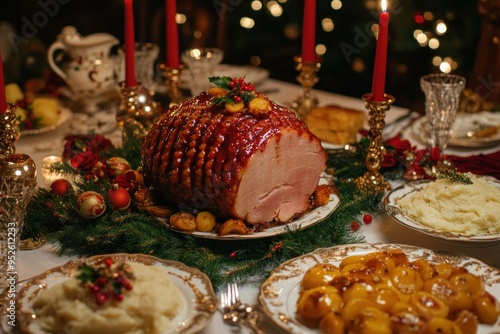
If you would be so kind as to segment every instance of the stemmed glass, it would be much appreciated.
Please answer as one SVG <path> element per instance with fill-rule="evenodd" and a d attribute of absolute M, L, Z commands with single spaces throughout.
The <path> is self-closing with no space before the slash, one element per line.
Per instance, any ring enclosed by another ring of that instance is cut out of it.
<path fill-rule="evenodd" d="M 216 67 L 222 60 L 224 54 L 222 50 L 215 48 L 194 48 L 184 51 L 181 56 L 181 59 L 186 66 L 190 75 L 189 82 L 190 91 L 193 96 L 199 94 L 200 92 L 208 90 L 212 85 L 209 81 L 209 77 L 212 76 Z"/>
<path fill-rule="evenodd" d="M 428 142 L 432 148 L 439 148 L 442 157 L 444 156 L 444 152 L 452 135 L 452 126 L 454 122 L 459 105 L 460 95 L 465 86 L 466 81 L 464 77 L 452 74 L 428 74 L 420 78 L 420 84 L 425 96 L 425 114 L 427 122 Z"/>

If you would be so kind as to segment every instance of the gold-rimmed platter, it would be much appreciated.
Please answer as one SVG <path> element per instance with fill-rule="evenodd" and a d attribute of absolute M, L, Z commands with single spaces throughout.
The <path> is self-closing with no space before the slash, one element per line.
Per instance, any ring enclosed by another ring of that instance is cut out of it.
<path fill-rule="evenodd" d="M 58 121 L 53 125 L 41 127 L 36 129 L 32 129 L 22 130 L 21 132 L 21 136 L 27 136 L 36 135 L 52 131 L 60 127 L 70 120 L 72 118 L 73 114 L 71 110 L 67 108 L 60 108 L 60 112 Z"/>
<path fill-rule="evenodd" d="M 443 251 L 435 251 L 408 245 L 394 244 L 373 244 L 364 243 L 360 244 L 350 244 L 318 249 L 312 252 L 287 261 L 277 267 L 263 283 L 260 288 L 259 301 L 263 311 L 271 322 L 288 333 L 295 334 L 320 334 L 318 329 L 305 326 L 295 317 L 297 301 L 301 290 L 301 282 L 307 270 L 318 263 L 338 265 L 344 258 L 355 255 L 361 255 L 382 250 L 397 249 L 404 251 L 410 261 L 424 259 L 432 263 L 446 262 L 454 266 L 466 268 L 469 272 L 482 278 L 485 284 L 486 290 L 494 296 L 500 296 L 500 270 L 489 266 L 476 259 L 461 255 Z M 500 319 L 493 325 L 479 324 L 477 334 L 499 333 L 500 329 Z"/>
<path fill-rule="evenodd" d="M 3 315 L 0 326 L 4 333 L 17 333 L 8 321 L 11 313 L 10 305 L 15 302 L 15 311 L 14 316 L 16 327 L 26 334 L 49 334 L 41 328 L 36 319 L 32 304 L 37 295 L 42 291 L 73 277 L 82 263 L 93 265 L 100 263 L 107 257 L 111 257 L 114 262 L 134 262 L 162 268 L 181 293 L 183 304 L 182 308 L 171 322 L 172 326 L 169 330 L 160 334 L 187 333 L 197 333 L 207 325 L 218 305 L 218 300 L 208 277 L 198 269 L 187 266 L 180 262 L 160 259 L 152 256 L 140 254 L 110 254 L 72 260 L 61 266 L 50 269 L 41 274 L 17 284 L 15 294 L 9 294 L 7 290 L 1 296 L 2 313 Z"/>
<path fill-rule="evenodd" d="M 162 224 L 174 232 L 186 234 L 199 238 L 221 240 L 244 240 L 268 238 L 286 233 L 290 231 L 302 230 L 313 226 L 327 219 L 340 205 L 340 198 L 337 193 L 332 193 L 328 204 L 313 209 L 297 217 L 290 222 L 285 224 L 276 225 L 261 231 L 245 234 L 235 234 L 219 235 L 215 232 L 203 232 L 199 231 L 189 232 L 181 231 L 175 228 L 168 223 L 165 218 L 156 217 Z M 328 184 L 332 182 L 332 176 L 324 173 L 321 176 L 318 184 Z"/>
<path fill-rule="evenodd" d="M 493 112 L 483 111 L 483 112 L 468 114 L 461 114 L 457 115 L 452 126 L 452 135 L 448 143 L 449 147 L 472 148 L 482 148 L 500 144 L 500 112 Z M 424 143 L 427 143 L 428 137 L 428 131 L 426 127 L 426 117 L 424 116 L 414 122 L 411 127 L 413 134 Z M 485 130 L 490 129 L 493 131 L 485 131 L 484 135 L 474 136 L 475 133 L 479 134 L 481 130 Z"/>
<path fill-rule="evenodd" d="M 384 200 L 385 211 L 399 223 L 407 227 L 432 237 L 439 241 L 447 243 L 452 245 L 466 247 L 477 247 L 490 246 L 500 242 L 500 233 L 487 233 L 471 235 L 466 235 L 461 233 L 439 230 L 426 225 L 411 218 L 405 214 L 397 202 L 402 198 L 415 195 L 429 184 L 432 180 L 420 180 L 403 184 L 388 193 Z M 490 183 L 500 189 L 500 182 L 492 178 L 487 178 Z"/>

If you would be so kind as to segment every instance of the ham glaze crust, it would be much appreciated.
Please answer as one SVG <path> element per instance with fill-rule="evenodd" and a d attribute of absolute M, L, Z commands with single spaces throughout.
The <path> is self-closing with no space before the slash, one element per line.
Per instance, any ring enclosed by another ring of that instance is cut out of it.
<path fill-rule="evenodd" d="M 176 205 L 180 211 L 194 212 L 208 210 L 221 219 L 236 218 L 251 224 L 260 224 L 274 222 L 287 222 L 308 208 L 310 195 L 316 190 L 321 173 L 325 170 L 327 157 L 319 139 L 309 131 L 305 124 L 296 117 L 292 111 L 269 100 L 263 94 L 258 95 L 269 102 L 270 110 L 261 114 L 251 113 L 246 106 L 243 111 L 231 113 L 225 110 L 223 103 L 212 105 L 212 95 L 204 92 L 173 107 L 155 123 L 142 144 L 142 165 L 146 185 L 167 202 Z"/>

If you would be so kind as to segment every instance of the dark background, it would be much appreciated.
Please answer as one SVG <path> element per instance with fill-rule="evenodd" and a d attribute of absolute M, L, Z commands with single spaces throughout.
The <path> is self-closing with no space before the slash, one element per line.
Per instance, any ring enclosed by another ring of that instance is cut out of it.
<path fill-rule="evenodd" d="M 396 105 L 417 109 L 422 109 L 423 97 L 418 80 L 424 74 L 440 71 L 431 61 L 435 56 L 452 58 L 458 64 L 453 73 L 469 76 L 474 63 L 481 31 L 482 19 L 477 10 L 477 1 L 465 0 L 407 0 L 389 1 L 391 15 L 386 92 L 396 96 Z M 282 15 L 275 17 L 266 8 L 273 0 L 261 0 L 265 8 L 256 11 L 251 8 L 252 0 L 178 0 L 178 12 L 185 15 L 186 23 L 179 25 L 181 51 L 191 46 L 216 46 L 225 50 L 224 62 L 232 64 L 254 64 L 269 69 L 272 78 L 296 83 L 297 72 L 294 67 L 293 56 L 300 54 L 303 0 L 290 0 L 277 2 L 282 9 Z M 24 63 L 10 59 L 5 69 L 7 80 L 22 82 L 28 76 L 37 76 L 46 65 L 43 52 L 56 38 L 63 26 L 74 25 L 82 35 L 98 32 L 109 32 L 123 42 L 123 0 L 18 0 L 0 4 L 0 20 L 10 22 L 20 36 L 26 31 L 27 22 L 33 23 L 47 13 L 48 20 L 37 27 L 26 43 L 20 44 L 21 51 L 16 55 L 25 57 Z M 317 0 L 317 42 L 325 45 L 327 50 L 324 54 L 318 82 L 315 88 L 356 97 L 370 91 L 376 42 L 370 31 L 371 24 L 376 23 L 378 8 L 368 9 L 374 4 L 378 6 L 378 1 L 366 0 L 343 0 L 341 9 L 333 10 L 330 0 Z M 152 0 L 135 0 L 135 13 L 136 41 L 155 42 L 161 47 L 160 62 L 165 56 L 164 1 Z M 449 30 L 440 37 L 440 48 L 434 49 L 419 45 L 413 35 L 415 30 L 420 29 L 434 35 L 434 27 L 439 20 L 444 22 Z M 325 18 L 332 19 L 336 28 L 330 32 L 322 31 L 321 21 Z M 250 17 L 256 22 L 252 30 L 240 26 L 241 17 Z M 343 52 L 341 46 L 353 47 L 353 51 L 348 57 Z M 201 39 L 192 38 L 197 29 L 204 29 Z M 421 20 L 425 13 L 432 13 L 430 19 Z"/>

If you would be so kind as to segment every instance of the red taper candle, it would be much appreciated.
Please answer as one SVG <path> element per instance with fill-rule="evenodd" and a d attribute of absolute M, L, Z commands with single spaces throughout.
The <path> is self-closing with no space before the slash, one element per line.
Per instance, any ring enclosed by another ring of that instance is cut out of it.
<path fill-rule="evenodd" d="M 176 21 L 176 15 L 177 11 L 176 0 L 166 0 L 166 66 L 173 68 L 178 68 L 180 64 L 179 61 L 179 50 L 178 33 L 178 29 Z"/>
<path fill-rule="evenodd" d="M 0 51 L 0 113 L 5 113 L 7 109 L 6 97 L 5 88 L 4 78 L 3 67 L 3 62 L 2 57 Z"/>
<path fill-rule="evenodd" d="M 382 0 L 382 11 L 379 16 L 379 29 L 377 41 L 373 76 L 372 87 L 372 101 L 384 101 L 386 70 L 387 57 L 388 39 L 389 14 L 387 11 L 387 4 L 386 0 Z"/>
<path fill-rule="evenodd" d="M 302 60 L 305 62 L 315 62 L 317 57 L 315 52 L 316 18 L 316 0 L 305 0 L 304 7 L 303 25 L 302 36 Z"/>
<path fill-rule="evenodd" d="M 134 27 L 133 4 L 133 0 L 124 0 L 125 8 L 125 85 L 130 87 L 131 86 L 136 86 L 135 57 L 135 38 Z"/>

